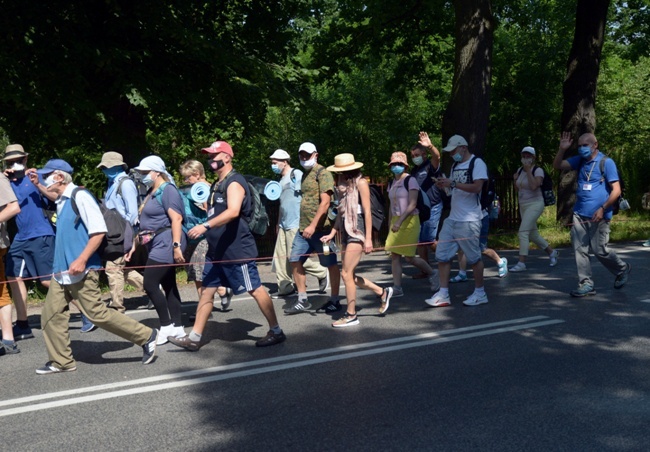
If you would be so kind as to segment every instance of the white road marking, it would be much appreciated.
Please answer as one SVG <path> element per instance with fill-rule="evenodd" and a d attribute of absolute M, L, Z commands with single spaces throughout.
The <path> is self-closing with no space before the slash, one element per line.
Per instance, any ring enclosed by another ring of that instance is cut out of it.
<path fill-rule="evenodd" d="M 650 299 L 646 299 L 642 300 L 639 301 L 646 303 L 650 303 Z"/>
<path fill-rule="evenodd" d="M 255 375 L 324 363 L 378 354 L 484 336 L 562 323 L 564 320 L 549 319 L 544 316 L 531 317 L 437 332 L 428 333 L 361 344 L 346 346 L 254 361 L 153 377 L 124 382 L 101 385 L 20 398 L 0 402 L 0 406 L 23 405 L 18 407 L 0 410 L 0 417 L 107 399 L 189 386 Z M 219 374 L 153 385 L 152 382 L 189 377 L 215 372 Z M 78 397 L 26 405 L 32 402 L 73 395 Z M 113 390 L 117 388 L 144 384 L 150 385 L 127 389 Z M 78 396 L 78 394 L 99 391 L 110 391 L 86 396 Z M 251 369 L 226 372 L 231 370 L 242 369 L 254 366 L 264 366 Z M 281 361 L 294 361 L 284 363 Z M 320 355 L 331 355 L 318 357 Z"/>

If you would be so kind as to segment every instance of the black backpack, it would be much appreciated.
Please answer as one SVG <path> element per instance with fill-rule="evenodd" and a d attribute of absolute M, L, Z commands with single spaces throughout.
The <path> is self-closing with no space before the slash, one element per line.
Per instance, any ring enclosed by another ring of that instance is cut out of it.
<path fill-rule="evenodd" d="M 83 187 L 79 186 L 73 189 L 70 199 L 72 208 L 76 216 L 75 223 L 80 220 L 79 210 L 76 201 L 76 195 L 78 191 L 83 190 L 89 193 L 98 204 L 107 227 L 107 231 L 101 244 L 97 251 L 101 259 L 110 261 L 115 260 L 128 252 L 132 245 L 134 233 L 132 225 L 126 220 L 121 215 L 117 210 L 106 208 L 103 204 L 99 203 L 92 193 Z"/>
<path fill-rule="evenodd" d="M 374 184 L 369 184 L 370 194 L 371 207 L 372 221 L 372 226 L 375 231 L 380 231 L 385 219 L 385 199 L 381 189 L 378 185 Z"/>
<path fill-rule="evenodd" d="M 247 214 L 242 210 L 240 213 L 242 218 L 247 222 L 250 230 L 255 237 L 260 238 L 267 232 L 270 222 L 265 206 L 263 205 L 259 191 L 247 179 L 247 183 L 250 199 L 250 210 Z M 227 204 L 227 194 L 225 189 L 226 183 L 230 176 L 237 173 L 234 169 L 221 181 L 217 181 L 211 186 L 210 205 L 214 205 L 214 195 L 218 192 L 223 198 Z"/>
<path fill-rule="evenodd" d="M 542 193 L 544 201 L 544 206 L 551 206 L 556 204 L 556 199 L 555 194 L 553 190 L 553 182 L 550 174 L 546 172 L 543 168 L 538 166 L 533 166 L 533 175 L 536 168 L 541 168 L 543 172 L 543 180 L 540 189 Z M 522 166 L 517 173 L 518 178 L 523 170 Z"/>
<path fill-rule="evenodd" d="M 135 185 L 137 194 L 137 205 L 139 209 L 144 202 L 148 194 L 149 189 L 142 181 L 142 176 L 135 170 L 131 169 L 127 174 L 127 177 L 120 179 L 116 188 L 116 192 L 121 196 L 122 196 L 121 188 L 124 181 L 128 179 L 132 181 Z"/>
<path fill-rule="evenodd" d="M 488 209 L 498 197 L 496 193 L 496 183 L 494 178 L 488 169 L 487 173 L 489 177 L 483 183 L 482 189 L 478 197 L 482 210 Z M 467 184 L 473 183 L 473 174 L 474 164 L 478 157 L 474 156 L 470 160 L 467 172 L 468 176 Z M 452 167 L 452 174 L 458 164 L 457 162 Z"/>
<path fill-rule="evenodd" d="M 419 214 L 420 225 L 422 224 L 430 219 L 431 213 L 431 201 L 427 194 L 421 189 L 418 184 L 418 190 L 417 207 Z M 414 177 L 409 175 L 405 178 L 403 187 L 408 191 L 408 185 L 411 177 Z M 393 181 L 391 181 L 389 185 L 389 191 L 391 187 L 393 182 Z"/>

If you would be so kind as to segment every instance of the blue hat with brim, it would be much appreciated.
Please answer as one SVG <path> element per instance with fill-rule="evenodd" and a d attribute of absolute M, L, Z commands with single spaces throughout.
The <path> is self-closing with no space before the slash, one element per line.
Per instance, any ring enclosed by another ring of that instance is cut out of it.
<path fill-rule="evenodd" d="M 49 174 L 57 170 L 65 172 L 69 174 L 73 174 L 73 168 L 65 161 L 61 159 L 50 159 L 43 168 L 36 170 L 37 174 L 44 175 Z"/>

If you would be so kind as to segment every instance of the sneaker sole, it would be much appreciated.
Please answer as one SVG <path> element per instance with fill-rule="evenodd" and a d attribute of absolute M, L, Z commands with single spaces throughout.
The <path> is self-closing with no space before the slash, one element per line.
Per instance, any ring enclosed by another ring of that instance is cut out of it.
<path fill-rule="evenodd" d="M 484 301 L 482 301 L 473 303 L 469 303 L 463 302 L 463 305 L 466 306 L 470 307 L 477 306 L 488 303 L 488 300 Z"/>
<path fill-rule="evenodd" d="M 36 370 L 36 374 L 41 375 L 46 375 L 64 373 L 76 371 L 78 369 L 75 367 L 67 369 L 59 369 L 54 371 L 47 369 L 49 370 L 44 370 L 38 369 Z"/>
<path fill-rule="evenodd" d="M 359 320 L 357 319 L 353 320 L 344 324 L 332 324 L 332 327 L 337 328 L 343 328 L 351 326 L 354 326 L 359 324 Z"/>
<path fill-rule="evenodd" d="M 450 301 L 448 302 L 440 302 L 436 303 L 430 302 L 427 300 L 425 300 L 425 303 L 430 306 L 433 307 L 446 307 L 451 305 Z"/>
<path fill-rule="evenodd" d="M 596 291 L 595 290 L 582 294 L 580 294 L 572 292 L 569 294 L 573 297 L 578 298 L 583 298 L 583 297 L 596 295 Z"/>
<path fill-rule="evenodd" d="M 34 338 L 34 335 L 31 333 L 28 334 L 14 335 L 14 341 L 23 340 Z"/>

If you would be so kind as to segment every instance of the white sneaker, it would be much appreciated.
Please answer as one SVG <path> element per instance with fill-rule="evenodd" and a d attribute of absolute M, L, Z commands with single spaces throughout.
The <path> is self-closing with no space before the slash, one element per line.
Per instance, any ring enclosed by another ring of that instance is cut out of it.
<path fill-rule="evenodd" d="M 167 343 L 168 341 L 167 337 L 175 335 L 174 334 L 175 328 L 173 323 L 169 325 L 160 328 L 158 336 L 156 341 L 156 345 L 162 345 Z"/>
<path fill-rule="evenodd" d="M 451 302 L 448 294 L 447 295 L 443 297 L 440 293 L 440 291 L 438 291 L 430 298 L 425 300 L 425 304 L 426 302 L 429 306 L 436 307 L 443 307 L 450 306 Z"/>
<path fill-rule="evenodd" d="M 187 335 L 185 331 L 183 326 L 175 326 L 174 324 L 173 334 L 170 334 L 170 336 L 172 336 L 175 338 L 181 338 L 186 336 Z"/>
<path fill-rule="evenodd" d="M 438 272 L 438 270 L 434 270 L 432 274 L 428 277 L 428 279 L 430 286 L 431 291 L 435 293 L 439 290 L 440 286 L 440 280 Z"/>
<path fill-rule="evenodd" d="M 473 292 L 463 303 L 464 305 L 469 306 L 476 306 L 481 304 L 488 303 L 488 299 L 486 294 L 484 291 L 483 294 L 479 296 L 476 292 Z"/>
<path fill-rule="evenodd" d="M 517 264 L 509 269 L 510 272 L 522 272 L 527 270 L 525 269 L 527 269 L 525 264 L 521 262 L 518 262 Z"/>
<path fill-rule="evenodd" d="M 556 266 L 558 262 L 559 252 L 556 250 L 555 250 L 550 254 L 549 259 L 550 257 L 550 264 L 548 264 L 552 267 Z"/>
<path fill-rule="evenodd" d="M 501 278 L 507 276 L 508 270 L 508 262 L 506 258 L 501 258 L 500 262 L 498 265 L 498 276 Z"/>

